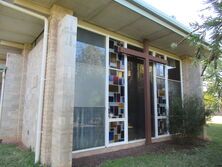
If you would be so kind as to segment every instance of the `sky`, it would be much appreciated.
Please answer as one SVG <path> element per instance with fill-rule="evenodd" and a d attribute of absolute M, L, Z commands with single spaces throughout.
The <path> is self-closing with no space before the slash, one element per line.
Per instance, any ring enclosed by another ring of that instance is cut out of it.
<path fill-rule="evenodd" d="M 200 14 L 201 16 L 201 12 L 200 11 L 205 8 L 204 1 L 205 0 L 143 0 L 151 5 L 156 8 L 170 16 L 175 16 L 178 21 L 189 27 L 189 23 L 191 23 L 197 21 L 201 21 L 199 17 Z"/>

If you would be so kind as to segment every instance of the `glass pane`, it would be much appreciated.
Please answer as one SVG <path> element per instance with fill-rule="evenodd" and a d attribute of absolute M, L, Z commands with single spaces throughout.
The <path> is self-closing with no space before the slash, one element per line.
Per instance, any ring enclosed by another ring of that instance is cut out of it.
<path fill-rule="evenodd" d="M 144 60 L 139 59 L 135 57 L 128 57 L 128 131 L 129 141 L 133 140 L 145 138 L 145 111 L 144 86 Z"/>
<path fill-rule="evenodd" d="M 124 118 L 125 116 L 124 101 L 125 103 L 125 91 L 124 68 L 125 68 L 124 61 L 124 55 L 118 53 L 117 50 L 118 47 L 123 47 L 123 43 L 113 39 L 110 39 L 109 46 L 110 44 L 109 55 L 109 65 L 111 69 L 109 71 L 109 118 Z"/>
<path fill-rule="evenodd" d="M 128 48 L 136 51 L 143 52 L 143 48 L 139 48 L 139 47 L 128 44 L 127 47 Z"/>
<path fill-rule="evenodd" d="M 162 135 L 167 134 L 167 128 L 168 130 L 167 123 L 167 119 L 158 119 L 158 135 Z"/>
<path fill-rule="evenodd" d="M 122 54 L 118 52 L 118 47 L 123 47 L 123 42 L 118 41 L 111 38 L 110 37 L 109 44 L 109 95 L 109 114 L 108 112 L 109 119 L 112 119 L 125 118 L 125 77 L 124 79 L 125 69 L 125 56 Z M 112 143 L 124 141 L 124 121 L 116 121 L 114 122 L 110 122 L 109 125 L 109 143 Z"/>
<path fill-rule="evenodd" d="M 156 75 L 160 77 L 164 77 L 165 75 L 165 65 L 157 63 L 156 66 Z"/>
<path fill-rule="evenodd" d="M 165 87 L 165 80 L 163 79 L 157 78 L 156 82 L 157 80 L 157 112 L 158 116 L 165 116 L 167 115 L 166 108 L 166 102 Z"/>
<path fill-rule="evenodd" d="M 104 132 L 105 134 L 104 127 L 105 127 L 104 116 L 105 107 L 75 107 L 74 110 L 74 126 L 73 133 L 74 131 L 73 138 L 73 150 L 78 150 L 95 147 L 102 146 L 104 145 Z"/>
<path fill-rule="evenodd" d="M 74 119 L 73 138 L 73 150 L 77 150 L 101 146 L 105 144 L 104 140 L 105 130 L 104 122 L 105 120 L 105 54 L 105 37 L 82 29 L 78 29 L 77 36 L 76 64 L 75 93 Z"/>
<path fill-rule="evenodd" d="M 169 107 L 171 110 L 172 102 L 175 101 L 173 100 L 178 98 L 181 99 L 181 84 L 180 82 L 168 80 L 168 84 L 169 98 Z"/>
<path fill-rule="evenodd" d="M 164 59 L 164 55 L 157 53 L 156 52 L 156 57 L 163 59 Z"/>
<path fill-rule="evenodd" d="M 167 58 L 168 66 L 168 79 L 170 79 L 180 81 L 180 62 L 177 60 L 169 58 Z"/>
<path fill-rule="evenodd" d="M 109 46 L 110 44 L 109 48 L 110 46 L 109 53 L 109 64 L 111 68 L 122 69 L 123 71 L 125 66 L 124 63 L 124 55 L 120 53 L 117 52 L 117 48 L 119 47 L 123 47 L 123 43 L 116 40 L 110 39 Z"/>
<path fill-rule="evenodd" d="M 112 143 L 124 141 L 124 122 L 122 121 L 118 122 L 110 122 L 109 125 L 109 143 Z"/>

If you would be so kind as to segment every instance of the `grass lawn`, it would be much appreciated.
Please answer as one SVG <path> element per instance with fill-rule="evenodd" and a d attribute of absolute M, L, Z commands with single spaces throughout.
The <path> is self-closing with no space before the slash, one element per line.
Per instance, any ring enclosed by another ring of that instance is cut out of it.
<path fill-rule="evenodd" d="M 212 141 L 208 144 L 206 146 L 194 148 L 191 150 L 179 150 L 181 151 L 176 150 L 168 152 L 162 153 L 151 154 L 147 154 L 143 156 L 133 157 L 128 157 L 116 160 L 111 160 L 107 161 L 100 166 L 105 167 L 222 167 L 222 124 L 210 124 L 207 128 L 208 134 Z M 34 154 L 29 151 L 21 149 L 13 145 L 0 144 L 0 167 L 34 167 L 33 163 L 34 161 Z"/>
<path fill-rule="evenodd" d="M 194 148 L 191 150 L 187 150 L 173 151 L 165 153 L 149 154 L 143 155 L 145 156 L 132 157 L 128 157 L 116 160 L 109 160 L 102 164 L 102 167 L 222 167 L 222 124 L 211 124 L 207 127 L 208 135 L 212 141 L 208 144 L 206 144 L 206 146 Z"/>
<path fill-rule="evenodd" d="M 9 144 L 0 144 L 0 167 L 38 167 L 32 164 L 34 164 L 34 153 L 30 152 L 31 151 L 25 150 L 20 148 L 15 145 Z"/>

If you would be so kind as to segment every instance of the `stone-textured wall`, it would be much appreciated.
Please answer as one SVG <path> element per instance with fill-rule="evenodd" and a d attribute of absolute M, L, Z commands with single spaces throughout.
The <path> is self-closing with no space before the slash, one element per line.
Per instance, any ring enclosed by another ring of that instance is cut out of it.
<path fill-rule="evenodd" d="M 26 66 L 27 64 L 26 71 L 26 76 L 25 83 L 26 87 L 24 93 L 24 105 L 23 114 L 22 135 L 22 141 L 24 145 L 33 149 L 34 150 L 36 138 L 36 133 L 37 115 L 38 109 L 39 97 L 40 89 L 39 91 L 40 77 L 41 68 L 42 54 L 42 45 L 43 43 L 41 39 L 37 44 L 28 54 L 26 58 Z"/>
<path fill-rule="evenodd" d="M 183 87 L 184 95 L 189 95 L 187 96 L 195 95 L 201 97 L 202 97 L 203 94 L 202 85 L 201 71 L 201 67 L 200 65 L 196 65 L 192 64 L 192 60 L 189 58 L 187 58 L 182 61 L 182 65 L 183 81 Z"/>
<path fill-rule="evenodd" d="M 8 53 L 7 56 L 6 64 L 7 68 L 5 79 L 4 95 L 3 100 L 2 112 L 0 124 L 0 139 L 3 139 L 3 142 L 18 142 L 19 138 L 17 132 L 18 123 L 19 117 L 19 106 L 20 100 L 19 102 L 20 96 L 21 81 L 22 73 L 21 75 L 22 67 L 23 57 L 19 54 Z"/>

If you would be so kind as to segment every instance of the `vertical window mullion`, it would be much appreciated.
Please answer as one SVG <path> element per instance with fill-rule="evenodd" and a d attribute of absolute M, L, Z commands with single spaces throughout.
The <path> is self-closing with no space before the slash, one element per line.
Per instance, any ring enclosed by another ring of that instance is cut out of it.
<path fill-rule="evenodd" d="M 109 98 L 108 100 L 109 94 L 109 36 L 106 36 L 106 85 L 105 89 L 106 87 L 105 93 L 106 91 L 105 95 L 106 101 L 105 118 L 105 145 L 107 148 L 109 141 L 109 121 L 108 117 L 109 107 Z"/>
<path fill-rule="evenodd" d="M 127 61 L 127 57 L 128 56 L 124 55 L 125 70 L 124 76 L 125 80 L 125 89 L 124 87 L 125 91 L 125 105 L 124 103 L 125 107 L 124 105 L 125 111 L 125 130 L 124 134 L 125 132 L 125 137 L 124 141 L 127 142 L 128 142 L 128 77 L 127 79 L 128 73 L 127 75 L 128 69 L 127 70 L 128 66 Z M 128 43 L 124 42 L 124 48 L 127 48 L 127 44 Z"/>
<path fill-rule="evenodd" d="M 166 104 L 167 116 L 166 120 L 167 118 L 167 130 L 168 132 L 167 133 L 169 134 L 169 96 L 168 92 L 169 94 L 168 87 L 168 69 L 166 64 L 165 67 L 165 82 L 166 96 Z M 167 56 L 165 56 L 165 60 L 167 60 Z"/>
<path fill-rule="evenodd" d="M 154 113 L 155 119 L 155 137 L 158 137 L 158 121 L 157 106 L 157 86 L 156 82 L 157 84 L 156 79 L 156 63 L 154 63 L 153 66 L 153 78 L 154 92 L 154 111 L 155 115 Z M 157 56 L 155 55 L 156 53 L 154 52 L 154 56 Z"/>

